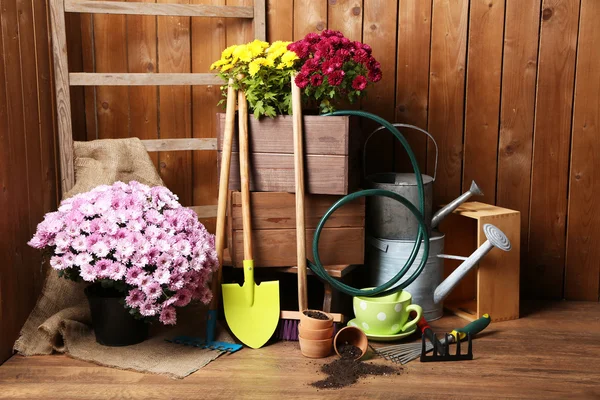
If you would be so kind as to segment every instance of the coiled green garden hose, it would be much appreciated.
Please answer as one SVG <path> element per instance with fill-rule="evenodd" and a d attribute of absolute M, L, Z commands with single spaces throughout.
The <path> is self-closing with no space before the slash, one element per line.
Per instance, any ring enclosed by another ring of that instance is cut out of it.
<path fill-rule="evenodd" d="M 326 281 L 335 289 L 352 296 L 370 296 L 391 294 L 405 288 L 418 278 L 425 266 L 429 255 L 429 234 L 423 217 L 425 209 L 424 198 L 424 191 L 421 173 L 415 155 L 403 135 L 390 123 L 381 117 L 367 112 L 354 110 L 345 110 L 327 114 L 323 116 L 356 116 L 370 119 L 385 127 L 398 139 L 405 149 L 408 155 L 415 173 L 419 197 L 419 210 L 404 197 L 394 192 L 382 189 L 370 189 L 358 191 L 345 196 L 336 202 L 324 215 L 317 226 L 312 245 L 314 262 L 308 261 L 308 265 L 317 276 Z M 357 289 L 334 279 L 327 273 L 321 262 L 318 247 L 321 232 L 328 218 L 341 206 L 360 197 L 368 197 L 370 196 L 383 196 L 396 200 L 405 206 L 415 217 L 419 224 L 419 231 L 411 253 L 407 261 L 397 274 L 386 283 L 371 289 Z M 422 240 L 424 246 L 421 262 L 413 274 L 404 283 L 394 287 L 406 274 L 414 262 L 420 248 Z"/>

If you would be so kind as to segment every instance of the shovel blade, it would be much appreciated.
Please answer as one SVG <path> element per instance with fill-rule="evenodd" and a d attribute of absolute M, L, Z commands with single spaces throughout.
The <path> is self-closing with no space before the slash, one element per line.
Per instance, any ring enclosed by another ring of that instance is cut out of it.
<path fill-rule="evenodd" d="M 226 320 L 232 332 L 241 342 L 250 347 L 256 349 L 262 347 L 273 335 L 277 327 L 280 315 L 279 290 L 279 281 L 263 282 L 258 286 L 253 282 L 245 282 L 243 287 L 237 284 L 222 284 L 223 303 Z M 247 300 L 247 292 L 244 290 L 246 285 L 254 285 L 254 294 L 251 306 Z"/>

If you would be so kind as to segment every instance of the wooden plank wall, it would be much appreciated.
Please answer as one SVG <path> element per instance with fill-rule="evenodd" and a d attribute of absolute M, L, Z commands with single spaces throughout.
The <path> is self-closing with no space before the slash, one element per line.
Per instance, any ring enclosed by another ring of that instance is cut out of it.
<path fill-rule="evenodd" d="M 598 301 L 600 288 L 600 213 L 595 204 L 600 192 L 600 75 L 598 46 L 600 30 L 596 21 L 600 8 L 598 0 L 268 0 L 268 40 L 297 40 L 307 33 L 332 28 L 370 44 L 384 71 L 384 80 L 370 89 L 367 99 L 358 106 L 394 121 L 413 123 L 432 132 L 441 148 L 435 190 L 436 205 L 457 197 L 475 178 L 486 193 L 483 200 L 522 212 L 522 287 L 524 296 Z M 3 262 L 0 271 L 0 359 L 5 358 L 22 323 L 34 303 L 41 283 L 40 256 L 25 244 L 45 212 L 56 207 L 57 192 L 54 118 L 48 26 L 47 0 L 2 0 L 0 10 L 0 150 L 2 189 L 0 194 L 1 224 L 0 239 Z M 219 19 L 90 15 L 68 15 L 70 68 L 75 71 L 138 72 L 204 72 L 225 46 L 250 40 L 253 35 L 251 23 Z M 74 136 L 77 140 L 134 136 L 142 138 L 175 137 L 214 137 L 216 104 L 221 94 L 217 86 L 192 87 L 72 88 Z M 169 187 L 187 204 L 208 205 L 216 203 L 216 153 L 207 152 L 153 154 L 153 160 Z M 405 152 L 383 134 L 370 146 L 369 169 L 407 171 Z M 434 153 L 432 145 L 419 135 L 406 133 L 423 170 L 433 175 Z M 185 3 L 247 5 L 253 0 L 176 0 Z M 147 2 L 174 2 L 175 0 L 141 0 Z M 214 221 L 206 220 L 209 229 L 214 229 Z"/>
<path fill-rule="evenodd" d="M 523 296 L 599 300 L 600 288 L 600 212 L 594 208 L 594 199 L 600 192 L 599 158 L 596 154 L 600 110 L 598 100 L 600 73 L 597 47 L 599 31 L 593 21 L 598 14 L 597 0 L 271 0 L 267 2 L 268 40 L 298 40 L 309 32 L 318 32 L 327 28 L 340 30 L 348 37 L 370 43 L 384 73 L 384 80 L 371 88 L 359 106 L 393 121 L 411 123 L 431 131 L 440 148 L 434 203 L 445 203 L 467 189 L 474 178 L 484 191 L 483 201 L 518 210 L 522 216 L 522 283 Z M 86 70 L 143 72 L 150 71 L 204 72 L 224 46 L 252 39 L 250 24 L 223 20 L 109 16 L 81 17 L 80 36 L 70 40 L 81 45 L 81 59 L 72 61 Z M 206 86 L 191 88 L 108 88 L 86 89 L 84 105 L 87 113 L 77 119 L 89 138 L 134 136 L 145 137 L 214 137 L 219 88 Z M 215 154 L 204 152 L 200 154 L 160 154 L 154 159 L 165 181 L 186 204 L 214 204 L 216 200 Z M 404 150 L 383 133 L 369 145 L 368 170 L 410 170 Z M 435 157 L 433 144 L 418 134 L 406 132 L 422 169 L 432 175 Z M 177 0 L 210 4 L 252 4 L 252 0 Z M 175 0 L 143 0 L 151 2 Z"/>
<path fill-rule="evenodd" d="M 47 2 L 40 0 L 1 1 L 0 18 L 0 178 L 1 182 L 0 203 L 0 265 L 0 364 L 11 355 L 14 340 L 37 299 L 42 283 L 41 253 L 29 247 L 25 244 L 32 236 L 38 223 L 45 213 L 56 208 L 57 192 L 53 96 L 49 41 Z"/>
<path fill-rule="evenodd" d="M 475 179 L 484 191 L 483 201 L 518 210 L 522 216 L 522 278 L 523 296 L 599 300 L 600 288 L 600 227 L 600 212 L 595 209 L 593 200 L 600 191 L 599 157 L 595 155 L 600 110 L 598 105 L 599 77 L 597 44 L 599 33 L 592 19 L 599 12 L 596 0 L 301 0 L 271 0 L 267 2 L 268 40 L 298 40 L 308 33 L 337 28 L 350 38 L 369 43 L 382 65 L 384 80 L 370 89 L 367 98 L 358 106 L 396 122 L 412 123 L 433 133 L 440 148 L 434 203 L 441 204 L 458 196 Z M 122 16 L 81 16 L 79 33 L 70 42 L 81 43 L 81 59 L 72 61 L 75 69 L 79 64 L 84 70 L 146 72 L 158 71 L 205 72 L 224 46 L 252 39 L 250 24 L 216 19 L 183 19 Z M 88 138 L 135 136 L 144 137 L 214 137 L 219 88 L 207 86 L 190 88 L 100 88 L 79 92 L 86 114 L 76 119 Z M 215 155 L 205 151 L 197 154 L 161 153 L 154 159 L 166 183 L 187 204 L 214 204 L 216 200 Z M 368 170 L 410 170 L 404 150 L 383 133 L 369 145 Z M 433 144 L 416 133 L 406 132 L 422 169 L 432 175 L 435 157 Z M 176 0 L 210 4 L 252 4 L 252 0 Z M 143 0 L 151 2 L 175 0 Z"/>

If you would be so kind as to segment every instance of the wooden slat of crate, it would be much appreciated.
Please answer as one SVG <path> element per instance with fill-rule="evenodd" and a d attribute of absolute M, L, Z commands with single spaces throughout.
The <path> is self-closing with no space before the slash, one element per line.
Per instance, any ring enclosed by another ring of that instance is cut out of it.
<path fill-rule="evenodd" d="M 303 134 L 305 138 L 305 154 L 336 155 L 344 156 L 349 154 L 348 132 L 350 128 L 350 118 L 340 116 L 328 117 L 310 116 L 303 116 Z M 262 118 L 259 123 L 252 115 L 248 120 L 249 140 L 249 147 L 252 152 L 261 153 L 293 153 L 292 126 L 292 116 L 279 116 L 273 119 L 269 118 Z M 225 122 L 225 114 L 220 112 L 217 116 L 218 148 L 221 149 Z M 238 136 L 234 135 L 232 151 L 238 153 Z"/>
<path fill-rule="evenodd" d="M 307 193 L 316 194 L 347 194 L 359 187 L 361 173 L 361 160 L 363 137 L 358 121 L 349 117 L 328 117 L 307 115 L 303 120 L 303 129 L 305 136 L 305 176 Z M 290 116 L 278 116 L 274 119 L 264 118 L 259 121 L 252 117 L 249 118 L 250 180 L 251 191 L 270 192 L 294 192 L 292 124 Z M 232 162 L 229 187 L 239 191 L 239 171 L 237 135 L 234 135 Z M 217 114 L 218 149 L 220 149 L 224 127 L 224 114 Z M 218 160 L 219 168 L 221 155 L 219 150 Z"/>
<path fill-rule="evenodd" d="M 259 153 L 250 153 L 250 190 L 261 192 L 295 192 L 294 175 L 294 163 L 293 154 Z M 348 168 L 348 157 L 335 155 L 307 155 L 305 162 L 307 192 L 315 194 L 347 194 L 349 189 Z M 239 153 L 236 152 L 232 154 L 229 188 L 233 190 L 239 190 L 240 186 L 239 163 Z M 221 152 L 217 155 L 220 169 Z"/>
<path fill-rule="evenodd" d="M 334 278 L 342 278 L 351 272 L 359 266 L 355 264 L 346 264 L 342 265 L 328 265 L 322 266 L 329 275 Z M 289 273 L 297 274 L 298 268 L 296 265 L 291 267 L 287 267 L 273 268 L 273 270 Z M 315 275 L 313 271 L 308 267 L 307 272 L 308 275 Z"/>
<path fill-rule="evenodd" d="M 251 212 L 253 229 L 294 229 L 296 225 L 295 218 L 295 195 L 291 193 L 265 193 L 255 192 L 250 194 Z M 334 212 L 327 221 L 326 228 L 357 227 L 364 227 L 365 209 L 364 198 L 360 198 L 345 205 Z M 305 224 L 307 228 L 316 228 L 320 220 L 325 213 L 341 196 L 319 195 L 307 195 L 305 199 Z M 231 200 L 232 230 L 242 230 L 241 207 L 241 192 L 232 192 Z"/>
<path fill-rule="evenodd" d="M 296 229 L 270 229 L 268 230 L 253 230 L 252 235 L 253 240 L 254 262 L 257 267 L 279 267 L 296 265 Z M 362 264 L 364 255 L 364 230 L 361 226 L 351 228 L 325 228 L 322 232 L 320 242 L 320 257 L 323 265 L 352 264 Z M 232 261 L 234 266 L 242 265 L 243 257 L 243 232 L 235 229 L 232 240 Z M 306 249 L 308 258 L 312 260 L 312 241 L 315 229 L 306 229 L 307 244 Z"/>

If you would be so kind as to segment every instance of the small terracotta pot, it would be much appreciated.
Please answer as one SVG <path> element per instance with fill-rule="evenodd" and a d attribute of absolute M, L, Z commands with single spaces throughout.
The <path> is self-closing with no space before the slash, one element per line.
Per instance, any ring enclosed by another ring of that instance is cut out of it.
<path fill-rule="evenodd" d="M 332 316 L 322 311 L 316 310 L 307 310 L 304 312 L 317 312 L 326 315 L 329 319 L 323 320 L 309 317 L 303 312 L 301 313 L 300 322 L 304 328 L 312 330 L 317 330 L 329 328 L 333 326 L 333 320 Z"/>
<path fill-rule="evenodd" d="M 332 346 L 333 338 L 331 338 L 320 340 L 312 340 L 306 339 L 299 335 L 299 341 L 301 352 L 305 357 L 312 358 L 322 358 L 326 357 L 330 355 Z"/>
<path fill-rule="evenodd" d="M 347 326 L 338 331 L 335 337 L 333 343 L 335 351 L 340 357 L 342 356 L 339 351 L 340 346 L 349 344 L 355 346 L 361 350 L 361 355 L 356 359 L 363 357 L 367 351 L 368 347 L 368 339 L 365 333 L 360 329 L 356 327 L 351 326 Z"/>
<path fill-rule="evenodd" d="M 334 327 L 332 326 L 328 328 L 322 329 L 310 329 L 306 328 L 300 323 L 298 327 L 299 331 L 299 335 L 306 339 L 311 340 L 319 340 L 331 338 L 333 337 Z"/>

